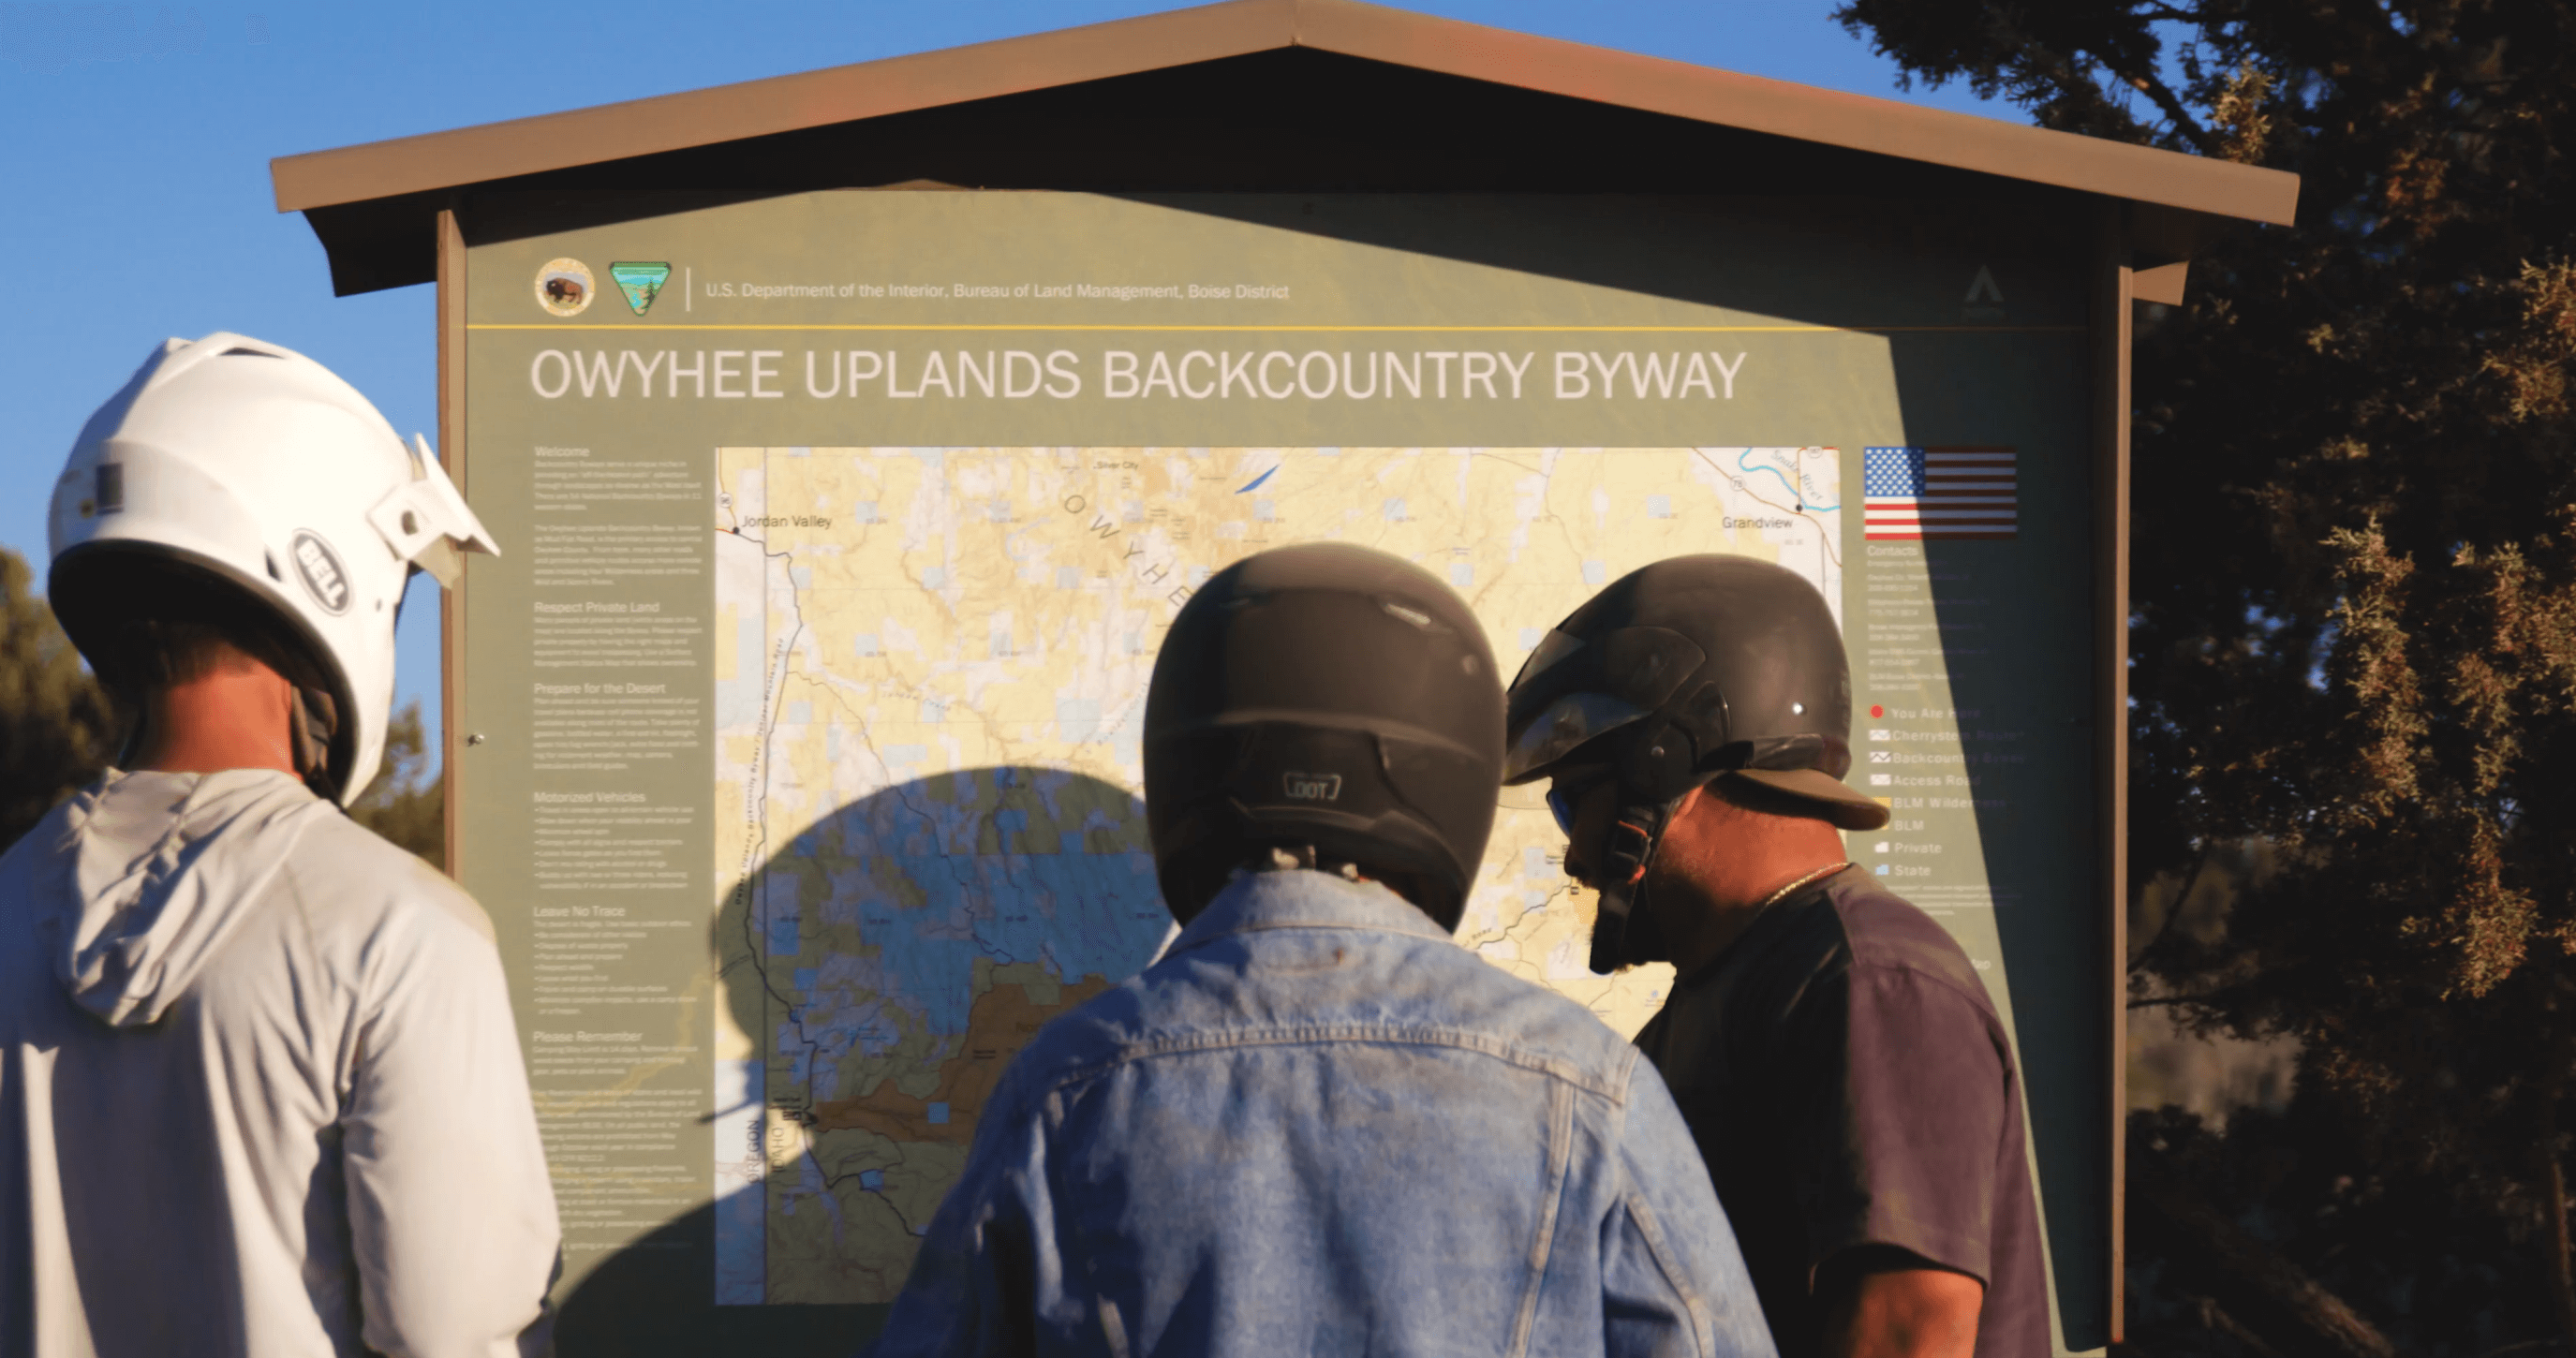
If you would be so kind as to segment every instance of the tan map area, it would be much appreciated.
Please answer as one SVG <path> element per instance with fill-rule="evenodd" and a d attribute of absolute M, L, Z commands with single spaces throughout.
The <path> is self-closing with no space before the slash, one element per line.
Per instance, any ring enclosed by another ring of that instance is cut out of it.
<path fill-rule="evenodd" d="M 1156 642 L 1187 591 L 1233 560 L 1274 545 L 1327 538 L 1402 555 L 1449 581 L 1475 608 L 1507 674 L 1553 624 L 1611 578 L 1670 554 L 1721 550 L 1782 562 L 1841 600 L 1839 457 L 1824 448 L 951 448 L 721 449 L 718 560 L 718 806 L 719 870 L 734 919 L 723 974 L 735 993 L 717 1056 L 765 1071 L 768 1227 L 759 1255 L 767 1301 L 879 1301 L 892 1297 L 1000 1070 L 1041 1023 L 1141 966 L 1164 932 L 1142 817 L 1139 725 Z M 1502 811 L 1459 940 L 1499 967 L 1562 991 L 1630 1034 L 1660 1005 L 1668 967 L 1597 978 L 1584 967 L 1592 901 L 1561 876 L 1561 836 L 1532 797 Z"/>

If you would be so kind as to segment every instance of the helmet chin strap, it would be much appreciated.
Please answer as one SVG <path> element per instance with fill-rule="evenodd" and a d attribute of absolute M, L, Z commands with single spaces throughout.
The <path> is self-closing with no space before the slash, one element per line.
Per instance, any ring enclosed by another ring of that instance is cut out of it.
<path fill-rule="evenodd" d="M 324 801 L 339 801 L 338 781 L 330 769 L 330 746 L 338 724 L 336 703 L 330 694 L 322 690 L 298 686 L 290 712 L 291 737 L 296 767 L 305 785 Z"/>
<path fill-rule="evenodd" d="M 1598 904 L 1588 965 L 1595 974 L 1608 975 L 1628 965 L 1661 959 L 1663 950 L 1658 933 L 1644 915 L 1646 877 L 1655 850 L 1678 799 L 1664 803 L 1624 806 L 1617 812 L 1604 849 Z"/>
<path fill-rule="evenodd" d="M 1694 772 L 1694 748 L 1688 736 L 1667 723 L 1637 734 L 1617 771 L 1618 805 L 1603 847 L 1598 905 L 1588 966 L 1596 974 L 1608 975 L 1627 965 L 1667 959 L 1668 947 L 1645 907 L 1648 874 L 1658 845 L 1683 799 L 1708 776 Z"/>

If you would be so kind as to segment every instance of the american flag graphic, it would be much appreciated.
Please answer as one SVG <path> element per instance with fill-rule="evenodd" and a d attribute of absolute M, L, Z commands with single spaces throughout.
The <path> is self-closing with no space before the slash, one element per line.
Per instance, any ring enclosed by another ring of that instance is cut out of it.
<path fill-rule="evenodd" d="M 2005 447 L 1950 446 L 1940 447 L 1889 446 L 1864 448 L 1864 538 L 1871 540 L 1971 539 L 2011 539 L 2017 534 L 2017 452 Z"/>

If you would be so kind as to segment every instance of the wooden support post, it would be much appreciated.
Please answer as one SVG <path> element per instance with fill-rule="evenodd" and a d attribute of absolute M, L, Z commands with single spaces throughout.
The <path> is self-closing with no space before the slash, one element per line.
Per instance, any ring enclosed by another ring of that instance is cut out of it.
<path fill-rule="evenodd" d="M 2127 919 L 2128 661 L 2131 377 L 2130 356 L 2135 280 L 2124 206 L 2106 203 L 2101 209 L 2095 258 L 2094 353 L 2095 729 L 2097 902 L 2105 913 L 2104 984 L 2109 1177 L 2107 1329 L 2111 1343 L 2124 1337 Z"/>
<path fill-rule="evenodd" d="M 466 249 L 454 209 L 448 208 L 437 214 L 436 350 L 439 456 L 445 471 L 461 495 L 469 493 L 465 429 Z M 459 755 L 464 748 L 463 703 L 466 582 L 471 572 L 470 561 L 463 576 L 441 595 L 441 772 L 443 815 L 443 861 L 448 875 L 461 880 L 460 811 L 463 789 Z"/>

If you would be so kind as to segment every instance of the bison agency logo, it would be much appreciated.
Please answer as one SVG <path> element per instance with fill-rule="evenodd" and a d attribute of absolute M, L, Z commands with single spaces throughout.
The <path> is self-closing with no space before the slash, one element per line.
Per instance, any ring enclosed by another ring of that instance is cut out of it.
<path fill-rule="evenodd" d="M 580 260 L 558 257 L 544 265 L 537 273 L 534 285 L 536 299 L 546 312 L 559 317 L 572 317 L 586 310 L 594 297 L 594 281 L 592 273 Z"/>
<path fill-rule="evenodd" d="M 300 530 L 290 545 L 290 557 L 305 588 L 323 610 L 335 616 L 345 612 L 350 602 L 351 590 L 345 571 L 339 559 L 324 539 L 310 530 Z"/>

